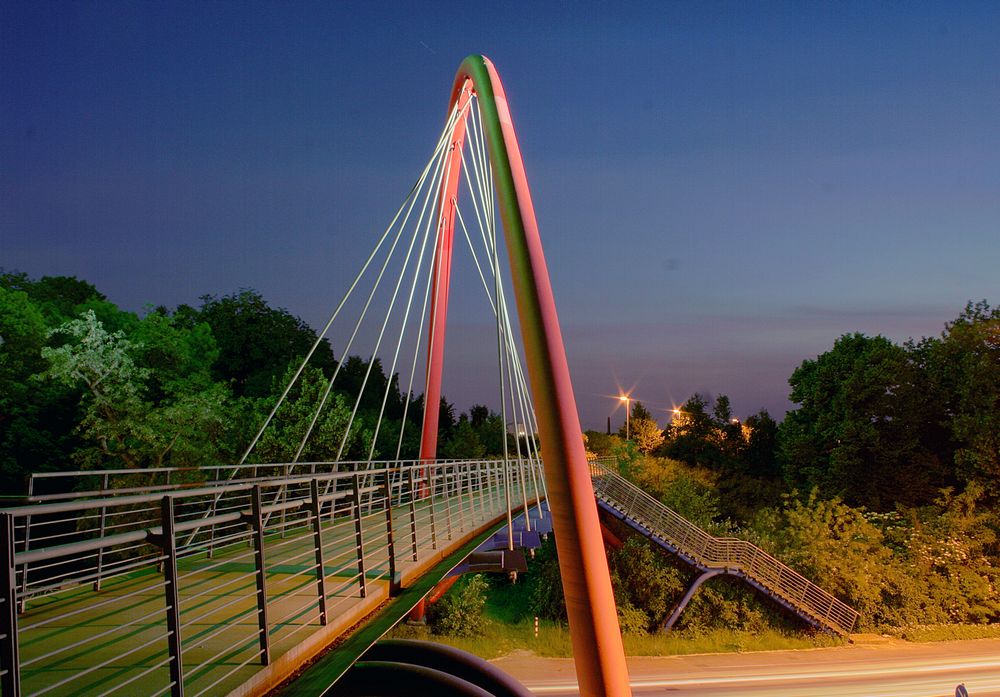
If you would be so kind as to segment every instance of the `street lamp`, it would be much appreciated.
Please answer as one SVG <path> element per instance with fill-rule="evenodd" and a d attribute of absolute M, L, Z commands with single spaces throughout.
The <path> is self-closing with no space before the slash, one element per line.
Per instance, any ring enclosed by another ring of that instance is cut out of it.
<path fill-rule="evenodd" d="M 631 400 L 629 395 L 620 395 L 619 400 L 625 403 L 626 407 L 626 440 L 630 440 L 629 415 L 630 417 L 630 402 Z"/>

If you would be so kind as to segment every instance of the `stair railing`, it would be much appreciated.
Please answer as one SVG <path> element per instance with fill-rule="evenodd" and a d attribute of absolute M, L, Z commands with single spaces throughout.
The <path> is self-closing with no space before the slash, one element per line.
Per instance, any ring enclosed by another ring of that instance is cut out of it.
<path fill-rule="evenodd" d="M 717 538 L 681 516 L 599 461 L 593 459 L 590 463 L 594 494 L 702 566 L 708 568 L 723 568 L 732 572 L 740 572 L 799 611 L 839 634 L 848 635 L 857 621 L 858 612 L 752 543 L 734 538 Z"/>

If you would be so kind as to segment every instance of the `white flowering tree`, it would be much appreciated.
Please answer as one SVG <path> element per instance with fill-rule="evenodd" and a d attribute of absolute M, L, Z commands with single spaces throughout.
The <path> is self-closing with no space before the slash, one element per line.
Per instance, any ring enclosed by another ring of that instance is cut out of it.
<path fill-rule="evenodd" d="M 156 384 L 151 370 L 138 364 L 136 358 L 142 351 L 142 344 L 131 341 L 123 331 L 108 332 L 93 311 L 88 310 L 78 318 L 65 323 L 50 332 L 50 337 L 61 336 L 68 340 L 61 346 L 43 348 L 42 354 L 49 366 L 39 377 L 82 389 L 81 406 L 83 412 L 77 429 L 89 445 L 74 454 L 84 467 L 117 466 L 132 468 L 163 466 L 167 464 L 190 466 L 202 464 L 214 455 L 213 436 L 221 431 L 227 394 L 224 386 L 195 380 L 174 384 L 167 392 L 162 390 L 155 401 L 149 397 L 150 384 Z M 162 345 L 183 344 L 182 332 L 165 326 L 161 320 L 152 317 L 142 322 L 155 329 Z"/>

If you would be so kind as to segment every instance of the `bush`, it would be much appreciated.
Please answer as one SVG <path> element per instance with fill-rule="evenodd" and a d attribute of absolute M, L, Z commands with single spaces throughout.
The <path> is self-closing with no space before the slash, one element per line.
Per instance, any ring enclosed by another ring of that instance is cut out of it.
<path fill-rule="evenodd" d="M 432 633 L 454 636 L 465 637 L 480 635 L 486 622 L 484 612 L 488 583 L 481 574 L 476 574 L 463 579 L 450 591 L 431 607 L 428 619 Z"/>
<path fill-rule="evenodd" d="M 527 581 L 530 588 L 530 604 L 533 614 L 541 618 L 558 621 L 567 621 L 567 614 L 556 547 L 553 536 L 549 536 L 538 550 L 535 558 L 530 566 Z"/>
<path fill-rule="evenodd" d="M 681 573 L 669 564 L 661 553 L 655 549 L 642 537 L 631 535 L 620 549 L 611 551 L 608 560 L 623 631 L 636 631 L 626 629 L 626 625 L 641 625 L 642 632 L 652 630 L 663 622 L 668 612 L 679 599 L 685 588 Z"/>
<path fill-rule="evenodd" d="M 625 634 L 633 634 L 644 635 L 648 633 L 649 627 L 649 616 L 643 611 L 635 607 L 626 600 L 617 601 L 617 613 L 621 632 Z"/>

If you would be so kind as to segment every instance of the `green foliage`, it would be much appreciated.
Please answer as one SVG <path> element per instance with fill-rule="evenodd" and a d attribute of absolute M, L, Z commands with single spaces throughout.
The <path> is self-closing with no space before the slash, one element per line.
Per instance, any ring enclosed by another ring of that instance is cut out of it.
<path fill-rule="evenodd" d="M 503 418 L 483 405 L 474 405 L 468 414 L 462 413 L 456 422 L 447 429 L 448 436 L 442 442 L 438 450 L 442 457 L 460 459 L 473 459 L 485 457 L 499 457 L 504 455 L 504 445 L 507 438 L 508 453 L 512 458 L 517 452 L 517 445 L 507 434 Z M 525 444 L 521 443 L 521 453 L 526 455 Z M 441 429 L 442 439 L 446 431 Z M 447 409 L 452 410 L 450 403 Z"/>
<path fill-rule="evenodd" d="M 699 589 L 680 618 L 677 629 L 688 634 L 699 634 L 722 630 L 759 633 L 776 630 L 791 631 L 802 630 L 800 621 L 783 613 L 775 606 L 767 602 L 741 580 L 728 576 L 720 576 L 708 580 Z"/>
<path fill-rule="evenodd" d="M 53 276 L 45 276 L 35 281 L 22 272 L 4 272 L 0 271 L 0 288 L 25 293 L 40 311 L 50 326 L 54 326 L 80 314 L 82 305 L 94 301 L 101 302 L 107 299 L 91 284 L 73 277 Z"/>
<path fill-rule="evenodd" d="M 333 461 L 340 454 L 342 459 L 367 459 L 373 435 L 372 429 L 362 420 L 355 420 L 350 433 L 344 437 L 352 413 L 346 397 L 338 392 L 331 392 L 324 401 L 328 380 L 318 368 L 306 367 L 274 416 L 271 424 L 264 432 L 254 451 L 254 459 L 261 462 L 290 462 L 294 460 L 306 462 Z M 288 384 L 297 369 L 289 366 L 287 373 L 275 383 L 272 395 L 257 402 L 256 412 L 262 420 L 274 408 L 283 385 Z"/>
<path fill-rule="evenodd" d="M 940 426 L 951 440 L 937 444 L 944 457 L 952 454 L 960 477 L 977 479 L 993 497 L 1000 497 L 1000 308 L 991 308 L 987 302 L 969 303 L 955 321 L 947 324 L 940 338 L 925 339 L 917 344 L 911 342 L 906 346 L 927 377 L 929 395 L 933 402 L 933 417 L 924 426 L 932 435 L 936 434 L 935 426 Z"/>
<path fill-rule="evenodd" d="M 674 603 L 679 599 L 685 588 L 680 572 L 666 562 L 661 552 L 657 551 L 644 538 L 634 535 L 627 538 L 620 549 L 611 551 L 608 556 L 609 568 L 619 610 L 619 618 L 623 625 L 623 631 L 650 631 L 661 625 Z"/>
<path fill-rule="evenodd" d="M 530 606 L 533 614 L 545 619 L 564 622 L 567 620 L 567 615 L 555 542 L 551 536 L 543 542 L 530 566 L 526 585 L 530 599 Z"/>
<path fill-rule="evenodd" d="M 726 473 L 741 469 L 740 463 L 746 443 L 741 424 L 733 419 L 729 398 L 725 395 L 718 395 L 710 414 L 708 399 L 696 393 L 675 413 L 667 430 L 665 442 L 659 451 L 662 455 L 682 461 L 693 467 L 704 467 L 720 473 Z"/>
<path fill-rule="evenodd" d="M 259 398 L 268 396 L 275 381 L 283 375 L 291 362 L 301 360 L 316 342 L 317 335 L 306 323 L 290 314 L 287 310 L 271 308 L 261 295 L 253 290 L 243 290 L 237 293 L 222 297 L 204 296 L 198 319 L 210 326 L 218 348 L 218 356 L 213 365 L 213 378 L 230 385 L 235 395 Z M 319 345 L 311 363 L 330 375 L 335 363 L 329 343 L 324 340 Z"/>
<path fill-rule="evenodd" d="M 45 369 L 47 365 L 40 352 L 48 340 L 48 328 L 43 310 L 22 290 L 12 290 L 0 284 L 0 489 L 10 493 L 23 490 L 25 477 L 29 472 L 58 469 L 77 445 L 72 430 L 78 417 L 77 397 L 71 389 L 50 383 L 40 383 L 31 379 L 32 375 Z"/>
<path fill-rule="evenodd" d="M 804 363 L 790 376 L 791 400 L 802 406 L 788 413 L 779 434 L 786 477 L 791 485 L 807 490 L 817 486 L 824 497 L 840 497 L 853 504 L 884 511 L 901 502 L 909 505 L 932 498 L 934 490 L 946 483 L 939 458 L 921 441 L 922 427 L 930 408 L 923 379 L 904 349 L 886 339 L 855 334 L 838 338 L 832 350 Z"/>
<path fill-rule="evenodd" d="M 640 452 L 647 454 L 651 453 L 658 449 L 664 441 L 664 436 L 663 431 L 659 426 L 657 422 L 650 418 L 633 418 L 630 425 L 630 432 L 631 438 L 635 443 Z"/>
<path fill-rule="evenodd" d="M 862 511 L 848 506 L 838 499 L 820 500 L 815 489 L 806 501 L 792 500 L 785 510 L 785 526 L 782 538 L 782 557 L 794 568 L 859 611 L 864 618 L 877 624 L 883 618 L 884 603 L 896 588 L 898 578 L 890 549 L 885 545 L 882 532 L 864 517 Z"/>
<path fill-rule="evenodd" d="M 927 610 L 919 621 L 924 623 L 945 622 L 987 623 L 1000 619 L 1000 599 L 995 590 L 1000 584 L 1000 571 L 996 564 L 999 521 L 994 511 L 981 505 L 983 488 L 974 484 L 958 495 L 951 488 L 943 490 L 933 504 L 909 511 L 906 524 L 896 526 L 886 535 L 895 537 L 893 547 L 902 551 L 910 574 L 920 579 L 921 601 Z"/>
<path fill-rule="evenodd" d="M 588 451 L 600 457 L 613 455 L 615 449 L 619 446 L 621 439 L 616 435 L 610 435 L 597 431 L 589 430 L 584 433 L 586 447 Z"/>
<path fill-rule="evenodd" d="M 431 607 L 428 618 L 432 633 L 463 637 L 479 636 L 482 632 L 485 622 L 484 610 L 486 603 L 487 582 L 481 573 L 464 577 L 447 593 Z"/>
<path fill-rule="evenodd" d="M 635 458 L 623 474 L 660 502 L 701 527 L 711 527 L 720 514 L 719 496 L 716 488 L 715 475 L 707 470 L 688 466 L 681 462 L 667 458 L 641 456 Z"/>
<path fill-rule="evenodd" d="M 469 420 L 467 415 L 462 413 L 457 424 L 453 429 L 451 437 L 440 450 L 443 457 L 459 459 L 475 459 L 483 457 L 486 453 L 486 449 Z"/>
<path fill-rule="evenodd" d="M 623 634 L 638 634 L 640 635 L 648 633 L 650 629 L 650 618 L 647 612 L 635 607 L 627 599 L 616 599 L 616 608 L 620 629 Z"/>
<path fill-rule="evenodd" d="M 159 384 L 159 396 L 151 398 L 148 384 L 152 371 L 138 364 L 135 357 L 143 348 L 126 337 L 123 331 L 107 332 L 92 310 L 86 310 L 80 318 L 65 323 L 51 332 L 51 336 L 67 338 L 67 342 L 57 347 L 43 347 L 40 353 L 50 366 L 39 376 L 44 380 L 82 391 L 82 415 L 77 429 L 88 445 L 77 450 L 73 456 L 83 467 L 122 466 L 132 468 L 170 465 L 190 467 L 213 462 L 216 454 L 214 443 L 222 434 L 227 394 L 223 387 L 210 382 L 192 382 L 176 381 Z M 167 329 L 160 325 L 159 335 L 167 346 Z"/>

